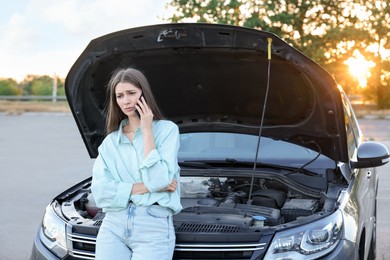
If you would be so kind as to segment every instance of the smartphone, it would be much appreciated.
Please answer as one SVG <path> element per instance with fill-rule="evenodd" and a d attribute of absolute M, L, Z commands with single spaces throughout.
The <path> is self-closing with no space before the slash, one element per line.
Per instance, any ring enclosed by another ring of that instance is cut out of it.
<path fill-rule="evenodd" d="M 139 119 L 140 117 L 140 115 L 137 109 L 135 109 L 136 114 L 138 117 Z M 143 93 L 142 93 L 139 99 L 140 101 L 143 96 Z"/>

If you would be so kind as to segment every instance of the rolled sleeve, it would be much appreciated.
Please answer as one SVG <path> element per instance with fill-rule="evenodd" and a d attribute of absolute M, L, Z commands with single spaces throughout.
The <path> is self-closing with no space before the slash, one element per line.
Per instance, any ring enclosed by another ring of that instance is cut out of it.
<path fill-rule="evenodd" d="M 100 208 L 122 208 L 127 206 L 129 201 L 133 183 L 129 182 L 122 182 L 116 172 L 109 168 L 106 163 L 102 154 L 99 154 L 95 161 L 93 168 L 92 184 L 91 188 L 96 204 Z"/>
<path fill-rule="evenodd" d="M 122 182 L 117 184 L 117 190 L 114 198 L 112 204 L 113 207 L 126 207 L 129 202 L 130 198 L 130 196 L 133 184 L 129 183 Z"/>
<path fill-rule="evenodd" d="M 161 160 L 161 158 L 159 154 L 156 149 L 151 150 L 149 153 L 142 163 L 141 168 L 148 168 L 152 167 L 155 163 Z"/>
<path fill-rule="evenodd" d="M 173 128 L 166 130 L 166 134 L 158 144 L 156 148 L 149 153 L 143 162 L 140 170 L 142 175 L 142 179 L 145 185 L 150 192 L 156 192 L 160 191 L 170 184 L 175 177 L 179 172 L 179 168 L 177 162 L 177 155 L 179 147 L 179 133 L 178 128 L 175 124 Z"/>

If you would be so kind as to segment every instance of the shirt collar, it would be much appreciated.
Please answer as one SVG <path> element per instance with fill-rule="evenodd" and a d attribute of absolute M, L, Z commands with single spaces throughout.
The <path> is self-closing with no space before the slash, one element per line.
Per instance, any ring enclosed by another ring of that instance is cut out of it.
<path fill-rule="evenodd" d="M 121 122 L 118 129 L 118 134 L 117 143 L 122 142 L 126 143 L 130 143 L 130 141 L 126 136 L 123 131 L 123 127 L 129 123 L 129 122 L 128 118 L 126 118 L 121 121 Z M 152 125 L 155 126 L 156 122 L 157 121 L 153 120 Z M 136 130 L 139 131 L 139 129 Z"/>
<path fill-rule="evenodd" d="M 130 143 L 128 142 L 130 142 L 126 136 L 123 131 L 123 127 L 128 124 L 128 119 L 126 118 L 127 119 L 123 119 L 120 124 L 118 130 L 118 136 L 117 143 L 122 142 Z"/>

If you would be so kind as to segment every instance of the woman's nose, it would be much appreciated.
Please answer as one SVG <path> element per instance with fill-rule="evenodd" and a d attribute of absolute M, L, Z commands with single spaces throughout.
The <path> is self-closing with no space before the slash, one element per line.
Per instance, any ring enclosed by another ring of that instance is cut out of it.
<path fill-rule="evenodd" d="M 125 103 L 128 104 L 131 102 L 131 99 L 129 95 L 126 95 L 125 98 Z"/>

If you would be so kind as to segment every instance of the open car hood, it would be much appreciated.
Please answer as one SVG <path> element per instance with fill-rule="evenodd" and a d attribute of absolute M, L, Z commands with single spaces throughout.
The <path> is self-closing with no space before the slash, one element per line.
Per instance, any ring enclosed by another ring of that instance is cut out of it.
<path fill-rule="evenodd" d="M 212 24 L 161 24 L 119 31 L 92 40 L 69 71 L 65 82 L 66 96 L 81 134 L 91 157 L 96 157 L 98 153 L 97 149 L 104 137 L 106 94 L 106 86 L 113 71 L 119 67 L 131 66 L 144 72 L 150 83 L 158 104 L 167 118 L 178 124 L 181 132 L 206 131 L 221 131 L 245 133 L 258 135 L 261 123 L 262 111 L 265 106 L 262 135 L 276 139 L 283 140 L 316 150 L 335 160 L 347 161 L 346 141 L 342 101 L 340 95 L 340 90 L 331 76 L 321 67 L 306 56 L 273 34 L 258 30 L 240 27 Z M 268 38 L 272 39 L 272 48 L 268 98 L 264 107 L 264 99 L 267 87 Z"/>

